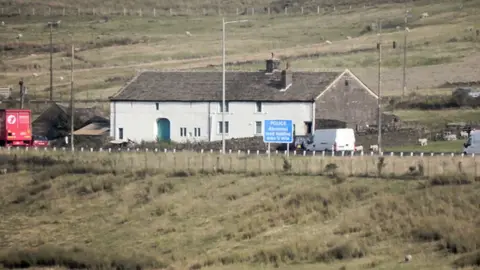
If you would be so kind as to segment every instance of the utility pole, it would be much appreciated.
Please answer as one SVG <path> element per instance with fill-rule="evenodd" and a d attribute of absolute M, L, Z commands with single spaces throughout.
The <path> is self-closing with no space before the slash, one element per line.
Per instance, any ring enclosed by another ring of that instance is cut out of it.
<path fill-rule="evenodd" d="M 225 104 L 226 104 L 225 100 L 226 96 L 225 91 L 226 86 L 225 80 L 226 82 L 226 66 L 225 68 L 226 56 L 225 35 L 225 30 L 226 22 L 225 24 L 225 19 L 223 16 L 222 21 L 222 106 L 221 111 L 222 115 L 221 120 L 222 118 L 222 154 L 225 154 L 226 149 L 225 142 L 225 134 L 226 130 L 225 116 L 224 118 L 225 112 Z"/>
<path fill-rule="evenodd" d="M 378 111 L 378 142 L 377 140 L 379 154 L 380 153 L 382 152 L 382 145 L 381 147 L 382 139 L 382 120 L 381 99 L 382 98 L 381 91 L 381 76 L 382 54 L 382 23 L 379 19 L 377 24 L 378 30 L 378 35 L 377 33 L 378 39 L 377 47 L 378 51 L 378 97 L 377 101 Z"/>
<path fill-rule="evenodd" d="M 53 22 L 49 22 L 50 30 L 50 101 L 53 101 Z"/>
<path fill-rule="evenodd" d="M 21 78 L 20 82 L 19 80 L 20 92 L 20 108 L 23 109 L 24 107 L 24 98 L 25 90 L 24 90 L 25 88 L 23 78 Z"/>
<path fill-rule="evenodd" d="M 407 53 L 407 29 L 408 17 L 407 0 L 405 0 L 404 5 L 405 5 L 405 9 L 404 28 L 404 35 L 403 54 L 403 85 L 402 98 L 405 97 L 406 92 L 407 88 L 406 83 L 406 73 Z"/>
<path fill-rule="evenodd" d="M 223 16 L 222 21 L 222 100 L 221 113 L 222 125 L 221 123 L 222 129 L 221 128 L 222 134 L 222 154 L 225 154 L 225 147 L 226 149 L 225 142 L 225 135 L 226 129 L 225 116 L 224 118 L 226 107 L 225 95 L 226 87 L 225 83 L 226 79 L 226 66 L 225 68 L 226 62 L 226 48 L 225 44 L 226 40 L 225 35 L 226 37 L 225 30 L 226 24 L 237 23 L 248 22 L 248 20 L 224 21 L 226 20 Z"/>
<path fill-rule="evenodd" d="M 71 56 L 71 87 L 70 92 L 71 98 L 70 102 L 71 112 L 71 136 L 70 140 L 71 144 L 71 148 L 72 154 L 74 151 L 74 104 L 74 93 L 73 89 L 74 83 L 74 77 L 73 73 L 74 69 L 74 53 L 73 34 L 72 36 Z"/>

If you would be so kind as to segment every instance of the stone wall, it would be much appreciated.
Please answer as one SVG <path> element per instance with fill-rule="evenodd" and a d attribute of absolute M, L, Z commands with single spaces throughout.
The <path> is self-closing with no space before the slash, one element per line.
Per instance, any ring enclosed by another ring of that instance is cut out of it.
<path fill-rule="evenodd" d="M 360 84 L 355 80 L 344 74 L 344 78 L 340 79 L 333 87 L 316 101 L 316 106 L 315 119 L 330 119 L 345 122 L 347 127 L 352 128 L 361 128 L 367 125 L 372 125 L 377 124 L 377 118 L 378 112 L 377 107 L 377 101 L 376 97 L 372 95 Z"/>

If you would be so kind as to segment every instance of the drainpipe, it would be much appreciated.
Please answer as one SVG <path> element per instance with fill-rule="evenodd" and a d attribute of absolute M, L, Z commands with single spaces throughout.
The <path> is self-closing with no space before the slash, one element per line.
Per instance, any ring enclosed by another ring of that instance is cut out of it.
<path fill-rule="evenodd" d="M 208 141 L 211 142 L 212 140 L 212 123 L 211 106 L 211 102 L 208 102 L 208 107 L 207 111 L 208 119 L 207 127 L 208 131 Z"/>
<path fill-rule="evenodd" d="M 112 134 L 115 141 L 117 139 L 116 132 L 117 128 L 116 119 L 117 114 L 116 113 L 116 102 L 114 101 L 112 105 L 113 105 L 113 130 Z"/>
<path fill-rule="evenodd" d="M 315 124 L 316 120 L 315 118 L 316 106 L 315 99 L 312 104 L 312 134 L 314 133 L 315 129 Z"/>

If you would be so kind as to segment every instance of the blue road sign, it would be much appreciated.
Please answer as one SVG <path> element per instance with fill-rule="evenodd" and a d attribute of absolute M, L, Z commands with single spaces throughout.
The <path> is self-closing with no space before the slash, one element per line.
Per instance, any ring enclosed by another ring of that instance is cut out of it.
<path fill-rule="evenodd" d="M 293 124 L 292 120 L 264 120 L 263 139 L 265 143 L 293 143 L 294 140 L 293 135 Z"/>

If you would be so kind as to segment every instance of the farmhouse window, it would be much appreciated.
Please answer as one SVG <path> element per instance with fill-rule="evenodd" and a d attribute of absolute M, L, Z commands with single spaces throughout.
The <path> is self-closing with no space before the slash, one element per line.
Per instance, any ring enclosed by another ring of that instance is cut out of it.
<path fill-rule="evenodd" d="M 119 139 L 122 140 L 123 138 L 123 128 L 119 128 Z"/>
<path fill-rule="evenodd" d="M 159 108 L 159 103 L 154 104 L 156 105 L 156 109 L 158 112 Z"/>
<path fill-rule="evenodd" d="M 219 121 L 218 124 L 218 133 L 221 134 L 223 133 L 223 128 L 222 121 Z M 227 121 L 225 121 L 225 133 L 228 134 L 229 132 L 229 122 Z"/>
<path fill-rule="evenodd" d="M 219 104 L 219 112 L 224 112 L 223 109 L 223 104 L 221 101 Z M 229 112 L 229 103 L 227 102 L 225 102 L 225 112 Z"/>
<path fill-rule="evenodd" d="M 256 121 L 255 124 L 256 124 L 255 127 L 255 134 L 261 134 L 262 132 L 262 122 L 260 121 Z"/>
<path fill-rule="evenodd" d="M 201 136 L 200 129 L 201 128 L 194 128 L 194 136 L 196 137 L 200 137 Z"/>
<path fill-rule="evenodd" d="M 258 113 L 262 112 L 262 103 L 260 102 L 256 102 L 256 112 Z"/>
<path fill-rule="evenodd" d="M 180 130 L 180 136 L 182 137 L 186 137 L 187 135 L 187 131 L 186 127 L 181 127 Z"/>

